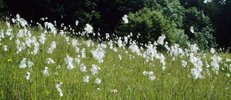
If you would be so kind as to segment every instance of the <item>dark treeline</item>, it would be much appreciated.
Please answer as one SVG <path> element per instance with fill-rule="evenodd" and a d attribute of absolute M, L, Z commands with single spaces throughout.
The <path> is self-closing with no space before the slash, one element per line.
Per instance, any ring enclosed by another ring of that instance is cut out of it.
<path fill-rule="evenodd" d="M 18 14 L 29 21 L 32 20 L 35 22 L 40 22 L 42 17 L 46 17 L 50 18 L 46 21 L 52 21 L 56 20 L 58 24 L 65 23 L 65 25 L 70 25 L 78 31 L 82 31 L 86 23 L 90 23 L 94 27 L 95 31 L 99 31 L 102 35 L 105 33 L 114 33 L 114 32 L 118 35 L 125 35 L 130 34 L 131 31 L 134 35 L 133 38 L 136 39 L 137 34 L 141 34 L 141 38 L 136 40 L 146 44 L 148 41 L 152 41 L 162 34 L 166 34 L 168 42 L 173 43 L 186 44 L 188 41 L 199 44 L 199 46 L 203 48 L 216 47 L 215 43 L 220 47 L 226 47 L 226 48 L 231 46 L 231 10 L 231 0 L 161 0 L 0 0 L 0 6 L 1 16 L 7 16 L 11 15 L 14 16 Z M 129 23 L 127 24 L 122 23 L 121 17 L 125 14 L 128 14 Z M 75 22 L 77 20 L 79 21 L 79 25 L 75 27 Z M 196 33 L 192 32 L 192 27 L 194 32 Z"/>

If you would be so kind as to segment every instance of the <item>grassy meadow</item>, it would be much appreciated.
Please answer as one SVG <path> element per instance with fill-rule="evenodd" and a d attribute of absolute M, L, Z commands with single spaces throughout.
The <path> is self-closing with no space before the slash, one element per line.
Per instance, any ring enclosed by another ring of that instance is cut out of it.
<path fill-rule="evenodd" d="M 211 49 L 212 51 L 197 50 L 196 45 L 191 45 L 187 48 L 181 48 L 176 45 L 165 45 L 160 42 L 152 43 L 143 48 L 137 46 L 135 42 L 122 40 L 119 38 L 103 42 L 96 40 L 89 39 L 84 36 L 76 37 L 68 35 L 68 32 L 58 30 L 54 30 L 50 27 L 36 28 L 20 25 L 20 23 L 9 24 L 9 22 L 0 22 L 0 99 L 10 100 L 15 99 L 40 99 L 44 100 L 49 99 L 77 100 L 81 99 L 112 100 L 134 100 L 138 99 L 153 100 L 167 100 L 171 99 L 178 100 L 184 99 L 191 100 L 191 99 L 198 100 L 208 99 L 221 100 L 231 100 L 231 79 L 230 75 L 231 67 L 231 54 L 224 51 L 219 51 Z M 159 49 L 158 44 L 170 49 L 165 50 Z M 78 34 L 88 34 L 87 30 Z"/>

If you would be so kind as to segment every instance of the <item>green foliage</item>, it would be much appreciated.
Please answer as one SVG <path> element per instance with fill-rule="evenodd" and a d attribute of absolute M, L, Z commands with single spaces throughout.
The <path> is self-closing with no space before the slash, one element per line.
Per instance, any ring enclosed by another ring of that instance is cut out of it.
<path fill-rule="evenodd" d="M 214 31 L 213 26 L 210 21 L 209 17 L 205 16 L 203 12 L 201 11 L 199 11 L 195 8 L 190 8 L 185 11 L 185 14 L 183 22 L 183 28 L 185 29 L 185 33 L 189 36 L 191 42 L 198 44 L 199 46 L 200 47 L 204 49 L 208 49 L 207 48 L 216 46 L 215 39 L 213 35 L 214 35 Z M 195 32 L 191 32 L 190 30 L 192 27 Z"/>
<path fill-rule="evenodd" d="M 150 41 L 154 41 L 162 34 L 166 34 L 164 35 L 169 36 L 168 34 L 170 33 L 172 28 L 171 27 L 170 23 L 164 17 L 161 12 L 155 11 L 151 11 L 150 9 L 146 8 L 143 9 L 135 13 L 131 13 L 127 16 L 129 16 L 129 23 L 127 24 L 123 24 L 120 26 L 118 28 L 117 32 L 121 33 L 118 35 L 127 35 L 131 32 L 133 33 L 133 37 L 132 38 L 142 43 L 146 43 Z M 140 34 L 140 38 L 137 38 L 137 35 Z"/>

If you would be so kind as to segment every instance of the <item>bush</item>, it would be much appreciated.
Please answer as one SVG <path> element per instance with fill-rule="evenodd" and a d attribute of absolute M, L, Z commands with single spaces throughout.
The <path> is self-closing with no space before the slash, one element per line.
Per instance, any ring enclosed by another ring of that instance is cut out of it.
<path fill-rule="evenodd" d="M 135 40 L 136 40 L 141 43 L 147 43 L 150 41 L 152 42 L 157 40 L 160 35 L 163 34 L 166 36 L 166 40 L 171 43 L 173 43 L 186 44 L 187 40 L 187 36 L 183 33 L 183 31 L 179 29 L 176 29 L 174 25 L 172 25 L 170 21 L 166 19 L 160 11 L 153 11 L 147 8 L 145 8 L 135 13 L 131 13 L 128 15 L 129 23 L 127 24 L 121 24 L 118 28 L 116 32 L 120 35 L 118 36 L 122 36 L 130 34 L 131 31 L 133 34 L 132 38 Z M 139 33 L 141 37 L 137 38 L 137 36 Z M 183 41 L 179 41 L 179 39 L 184 39 Z M 184 42 L 186 43 L 181 43 Z"/>
<path fill-rule="evenodd" d="M 203 49 L 208 49 L 210 47 L 215 47 L 216 45 L 214 35 L 215 32 L 214 31 L 213 25 L 211 23 L 209 17 L 205 16 L 203 12 L 201 11 L 199 11 L 195 8 L 190 8 L 185 11 L 185 14 L 183 22 L 183 28 L 185 29 L 185 33 L 188 35 L 191 42 L 198 44 L 199 47 Z M 194 32 L 192 32 L 191 33 L 190 28 L 193 28 Z"/>

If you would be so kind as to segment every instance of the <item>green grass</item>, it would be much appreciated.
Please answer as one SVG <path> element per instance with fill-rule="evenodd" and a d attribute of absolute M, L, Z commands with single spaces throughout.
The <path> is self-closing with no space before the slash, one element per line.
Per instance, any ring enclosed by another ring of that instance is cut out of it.
<path fill-rule="evenodd" d="M 163 72 L 161 65 L 157 59 L 151 62 L 146 63 L 145 59 L 131 52 L 127 49 L 122 49 L 118 48 L 118 52 L 115 52 L 107 47 L 103 63 L 99 63 L 91 56 L 90 50 L 95 49 L 98 42 L 94 42 L 94 47 L 87 47 L 85 46 L 86 39 L 82 38 L 76 38 L 80 44 L 77 46 L 81 49 L 86 48 L 86 52 L 87 58 L 81 58 L 81 63 L 84 63 L 87 67 L 87 72 L 84 73 L 79 70 L 80 64 L 75 63 L 75 68 L 71 70 L 67 70 L 64 60 L 67 54 L 75 58 L 82 53 L 76 53 L 74 48 L 69 43 L 65 41 L 65 36 L 47 34 L 47 39 L 45 44 L 40 46 L 39 54 L 35 55 L 27 53 L 33 49 L 27 49 L 16 55 L 15 37 L 12 41 L 8 38 L 2 39 L 0 47 L 0 99 L 10 100 L 15 99 L 43 99 L 41 100 L 52 99 L 77 100 L 82 99 L 113 100 L 119 100 L 117 99 L 128 100 L 140 99 L 153 100 L 155 99 L 160 100 L 172 99 L 176 100 L 183 99 L 189 99 L 200 100 L 204 99 L 231 100 L 231 78 L 226 75 L 230 73 L 227 68 L 219 71 L 218 76 L 210 69 L 211 76 L 207 76 L 204 65 L 203 70 L 204 68 L 203 74 L 206 78 L 194 80 L 191 74 L 191 69 L 193 66 L 189 63 L 189 67 L 184 67 L 180 64 L 182 59 L 188 61 L 187 57 L 181 58 L 177 56 L 175 62 L 169 54 L 165 53 L 164 54 L 166 58 L 166 65 L 167 69 Z M 35 63 L 31 70 L 30 68 L 23 69 L 19 68 L 20 61 L 25 57 Z M 91 75 L 90 69 L 92 64 L 98 65 L 101 69 L 96 76 Z M 46 52 L 49 47 L 51 41 L 56 41 L 57 47 L 52 55 Z M 156 80 L 152 81 L 148 79 L 148 76 L 143 75 L 143 71 L 153 71 L 156 78 Z M 55 87 L 58 82 L 63 82 L 62 89 L 64 96 L 60 97 Z M 45 66 L 48 66 L 50 75 L 46 77 L 41 73 Z M 39 36 L 42 31 L 28 28 L 34 36 Z M 223 59 L 224 62 L 226 58 L 231 58 L 231 54 L 227 53 L 218 53 Z M 56 63 L 51 65 L 46 64 L 46 58 L 51 57 Z M 83 76 L 90 75 L 90 83 L 83 83 Z M 27 71 L 31 71 L 31 76 L 30 80 L 26 80 L 25 77 Z M 102 80 L 101 84 L 95 84 L 95 80 L 98 76 Z M 0 28 L 5 32 L 7 28 L 2 21 Z M 17 34 L 19 28 L 15 26 L 12 33 Z M 2 46 L 7 44 L 8 48 L 8 51 L 3 51 Z M 207 55 L 206 60 L 210 61 L 211 54 L 205 53 Z M 219 67 L 224 67 L 224 64 L 231 64 L 230 62 L 226 62 Z M 122 60 L 119 60 L 118 54 L 122 56 Z M 119 91 L 115 93 L 111 91 L 115 89 Z M 134 56 L 134 58 L 130 59 L 129 55 Z M 70 37 L 70 40 L 75 39 Z M 56 68 L 62 66 L 58 69 Z M 128 53 L 124 52 L 128 51 Z"/>

